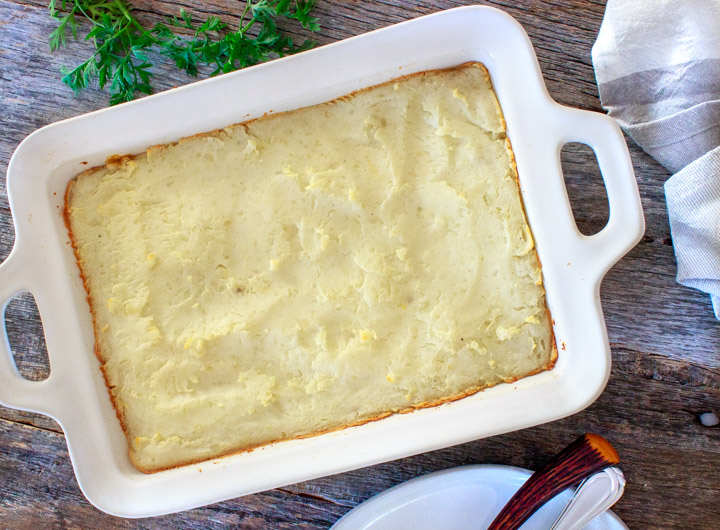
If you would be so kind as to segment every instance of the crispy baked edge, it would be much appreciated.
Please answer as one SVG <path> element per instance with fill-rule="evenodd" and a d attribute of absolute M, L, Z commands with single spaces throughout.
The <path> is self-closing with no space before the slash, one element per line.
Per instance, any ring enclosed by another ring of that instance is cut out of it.
<path fill-rule="evenodd" d="M 358 426 L 383 419 L 395 414 L 406 414 L 420 409 L 436 407 L 448 403 L 456 401 L 503 383 L 512 383 L 524 378 L 552 369 L 556 363 L 558 352 L 552 324 L 553 322 L 545 294 L 545 304 L 550 324 L 550 358 L 545 367 L 536 369 L 524 375 L 470 388 L 458 394 L 411 406 L 395 411 L 387 411 L 365 419 L 287 438 L 280 438 L 252 446 L 234 449 L 217 455 L 184 461 L 170 466 L 151 468 L 143 467 L 135 460 L 131 436 L 124 420 L 124 415 L 114 394 L 105 369 L 105 360 L 99 345 L 96 317 L 93 301 L 73 233 L 69 210 L 69 202 L 74 184 L 80 176 L 93 173 L 103 168 L 132 160 L 157 148 L 171 146 L 192 138 L 216 135 L 229 127 L 245 126 L 257 120 L 277 117 L 300 109 L 292 110 L 263 116 L 210 131 L 195 134 L 170 143 L 151 146 L 142 153 L 121 155 L 112 155 L 108 157 L 104 166 L 98 166 L 85 170 L 68 182 L 64 197 L 63 217 L 85 292 L 93 323 L 94 353 L 100 363 L 100 368 L 110 400 L 128 444 L 128 453 L 133 466 L 143 473 L 150 474 L 204 462 L 208 462 L 243 453 L 247 453 L 264 446 L 284 441 L 309 438 Z M 471 67 L 479 67 L 490 83 L 495 102 L 503 128 L 506 132 L 506 122 L 488 71 L 483 63 L 473 61 L 463 63 L 454 67 L 428 70 L 394 78 L 383 83 L 354 91 L 319 105 L 329 105 L 348 99 L 368 90 L 413 77 L 432 73 L 449 71 Z M 527 218 L 515 159 L 510 140 L 505 136 L 505 143 L 510 162 L 510 167 L 518 186 L 518 194 L 525 222 L 530 230 L 533 238 L 533 253 L 542 272 L 542 266 L 534 244 L 534 236 Z M 544 282 L 542 286 L 545 293 Z"/>

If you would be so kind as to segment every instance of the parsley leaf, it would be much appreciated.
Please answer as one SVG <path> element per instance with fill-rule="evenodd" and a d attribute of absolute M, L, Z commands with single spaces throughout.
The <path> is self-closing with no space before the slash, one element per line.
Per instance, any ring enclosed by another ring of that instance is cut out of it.
<path fill-rule="evenodd" d="M 278 21 L 285 19 L 298 21 L 304 28 L 314 32 L 319 30 L 318 20 L 311 15 L 316 0 L 247 0 L 236 30 L 217 17 L 212 16 L 197 24 L 190 13 L 181 8 L 179 17 L 174 17 L 149 29 L 143 26 L 132 14 L 132 6 L 125 0 L 50 0 L 48 7 L 49 14 L 58 21 L 58 26 L 49 36 L 50 51 L 55 51 L 65 46 L 68 34 L 77 41 L 79 24 L 91 25 L 84 40 L 94 43 L 94 53 L 84 62 L 71 69 L 61 69 L 62 81 L 77 93 L 96 81 L 100 89 L 109 88 L 111 105 L 134 99 L 138 93 L 152 94 L 152 63 L 147 53 L 155 51 L 172 59 L 178 68 L 194 78 L 199 75 L 198 65 L 212 68 L 211 75 L 216 75 L 259 63 L 274 58 L 301 52 L 313 47 L 315 43 L 307 39 L 298 45 L 278 27 Z"/>

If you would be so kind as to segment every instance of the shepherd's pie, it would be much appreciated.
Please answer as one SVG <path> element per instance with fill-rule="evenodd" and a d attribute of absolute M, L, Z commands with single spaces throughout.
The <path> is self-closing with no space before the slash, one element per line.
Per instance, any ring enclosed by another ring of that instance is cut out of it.
<path fill-rule="evenodd" d="M 461 398 L 498 383 L 508 382 L 552 367 L 556 354 L 540 266 L 524 211 L 504 122 L 485 67 L 474 62 L 453 69 L 424 72 L 395 80 L 320 105 L 266 117 L 156 147 L 138 156 L 112 157 L 105 166 L 85 171 L 67 186 L 65 216 L 93 316 L 97 355 L 129 444 L 131 459 L 141 471 L 152 472 L 245 450 L 276 441 L 307 436 Z"/>

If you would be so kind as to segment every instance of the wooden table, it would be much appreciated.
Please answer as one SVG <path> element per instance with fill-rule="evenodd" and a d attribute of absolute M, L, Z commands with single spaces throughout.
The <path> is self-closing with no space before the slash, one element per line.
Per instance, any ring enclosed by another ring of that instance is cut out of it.
<path fill-rule="evenodd" d="M 720 528 L 720 428 L 703 427 L 698 414 L 713 411 L 720 414 L 720 323 L 714 320 L 707 295 L 675 284 L 676 269 L 663 192 L 667 172 L 629 140 L 647 222 L 647 232 L 640 244 L 607 275 L 602 287 L 602 298 L 613 355 L 613 371 L 607 388 L 599 400 L 582 413 L 554 423 L 393 462 L 233 500 L 179 514 L 143 521 L 121 520 L 97 511 L 84 498 L 75 481 L 61 428 L 46 417 L 0 408 L 0 528 L 62 527 L 103 528 L 144 527 L 199 528 L 236 525 L 246 528 L 325 528 L 358 503 L 395 484 L 436 470 L 476 463 L 499 463 L 535 469 L 580 433 L 591 430 L 608 438 L 619 449 L 628 481 L 626 493 L 614 510 L 633 528 Z M 76 97 L 59 81 L 58 66 L 77 62 L 88 49 L 76 43 L 61 54 L 49 54 L 46 37 L 55 26 L 41 0 L 0 0 L 0 171 L 4 172 L 14 148 L 25 136 L 43 125 L 106 106 L 107 95 L 93 90 Z M 560 103 L 584 109 L 601 110 L 589 54 L 604 12 L 604 1 L 566 0 L 523 2 L 500 0 L 486 3 L 505 8 L 526 27 L 535 46 L 550 93 Z M 321 2 L 317 9 L 322 29 L 316 39 L 323 44 L 466 2 L 453 1 L 423 2 L 377 0 L 365 2 Z M 570 146 L 563 155 L 569 192 L 579 228 L 588 234 L 597 231 L 607 220 L 607 199 L 590 150 Z M 48 374 L 42 328 L 31 296 L 23 295 L 12 302 L 7 314 L 8 328 L 20 368 L 31 379 L 41 379 Z M 218 14 L 232 23 L 239 3 L 221 0 L 170 2 L 136 0 L 138 16 L 151 22 L 184 6 L 197 12 Z M 8 255 L 14 238 L 3 178 L 0 190 L 0 261 Z M 185 83 L 189 80 L 160 59 L 156 79 L 159 90 Z"/>

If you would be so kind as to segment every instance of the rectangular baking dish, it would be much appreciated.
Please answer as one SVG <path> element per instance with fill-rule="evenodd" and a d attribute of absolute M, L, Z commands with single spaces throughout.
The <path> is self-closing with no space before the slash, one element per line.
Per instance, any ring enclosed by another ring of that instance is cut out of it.
<path fill-rule="evenodd" d="M 594 401 L 604 388 L 610 372 L 610 351 L 599 298 L 599 285 L 606 271 L 637 243 L 645 230 L 640 200 L 626 144 L 618 127 L 607 116 L 560 106 L 548 96 L 530 40 L 520 25 L 507 14 L 489 7 L 463 7 L 416 19 L 304 53 L 44 127 L 24 140 L 13 155 L 7 174 L 7 189 L 16 232 L 15 247 L 0 268 L 0 300 L 3 310 L 14 295 L 26 289 L 34 295 L 43 323 L 51 367 L 49 379 L 33 383 L 19 376 L 4 331 L 0 343 L 0 402 L 6 406 L 43 413 L 56 419 L 64 430 L 77 479 L 84 494 L 99 509 L 118 516 L 139 517 L 169 513 L 544 423 L 578 412 Z M 90 313 L 62 217 L 63 197 L 67 182 L 85 168 L 103 164 L 109 155 L 142 152 L 148 147 L 271 113 L 312 105 L 409 73 L 458 65 L 471 60 L 486 64 L 504 114 L 516 159 L 524 203 L 540 257 L 560 357 L 553 370 L 484 391 L 458 401 L 311 438 L 281 442 L 249 452 L 150 475 L 142 474 L 130 464 L 125 439 L 111 404 L 93 349 L 94 341 Z M 566 142 L 582 142 L 594 148 L 609 197 L 610 217 L 606 228 L 589 238 L 577 230 L 564 186 L 559 153 Z"/>

